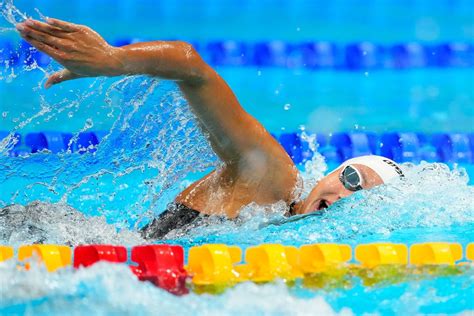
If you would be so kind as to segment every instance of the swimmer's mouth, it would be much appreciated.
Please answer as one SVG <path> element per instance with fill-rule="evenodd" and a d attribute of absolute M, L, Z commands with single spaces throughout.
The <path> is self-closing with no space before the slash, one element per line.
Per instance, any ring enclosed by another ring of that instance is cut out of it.
<path fill-rule="evenodd" d="M 322 199 L 319 203 L 316 209 L 317 211 L 322 210 L 328 208 L 332 203 L 329 202 L 329 201 Z"/>

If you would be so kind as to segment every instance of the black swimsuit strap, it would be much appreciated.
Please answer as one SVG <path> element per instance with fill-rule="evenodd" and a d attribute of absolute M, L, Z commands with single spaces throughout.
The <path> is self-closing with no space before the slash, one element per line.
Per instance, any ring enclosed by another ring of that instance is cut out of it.
<path fill-rule="evenodd" d="M 141 229 L 141 234 L 144 239 L 158 239 L 162 238 L 171 231 L 177 229 L 182 228 L 198 219 L 198 217 L 202 216 L 206 217 L 207 215 L 201 213 L 182 204 L 176 203 L 174 204 L 170 204 L 167 209 L 151 222 Z"/>

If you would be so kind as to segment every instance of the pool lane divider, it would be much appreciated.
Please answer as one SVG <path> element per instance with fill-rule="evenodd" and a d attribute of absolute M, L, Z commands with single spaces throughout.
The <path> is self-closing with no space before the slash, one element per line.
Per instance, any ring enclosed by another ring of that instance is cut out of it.
<path fill-rule="evenodd" d="M 430 162 L 461 163 L 474 163 L 474 133 L 435 133 L 431 134 L 407 132 L 391 132 L 378 134 L 371 132 L 339 132 L 328 134 L 306 132 L 306 133 L 295 132 L 273 135 L 297 165 L 312 159 L 314 151 L 308 140 L 314 138 L 319 146 L 317 150 L 330 162 L 340 163 L 351 158 L 364 155 L 376 154 L 384 156 L 398 162 L 411 162 L 416 163 L 424 160 Z M 68 151 L 82 154 L 95 152 L 102 139 L 109 133 L 105 131 L 92 131 L 80 133 L 74 137 L 75 142 L 71 143 L 72 133 L 49 131 L 30 133 L 23 135 L 0 131 L 0 141 L 7 138 L 10 156 L 18 156 L 48 150 L 52 153 L 58 153 Z"/>
<path fill-rule="evenodd" d="M 75 247 L 73 253 L 70 247 L 62 245 L 49 245 L 39 244 L 19 246 L 17 256 L 20 266 L 27 270 L 31 268 L 32 262 L 43 264 L 49 273 L 73 265 L 74 269 L 87 268 L 101 261 L 120 264 L 129 264 L 130 269 L 140 281 L 147 281 L 176 295 L 189 293 L 189 282 L 194 286 L 227 286 L 241 282 L 250 281 L 258 283 L 270 282 L 276 279 L 291 281 L 298 279 L 304 279 L 309 276 L 350 267 L 357 269 L 375 269 L 379 267 L 405 266 L 422 267 L 468 265 L 474 265 L 474 243 L 467 244 L 464 257 L 472 262 L 460 262 L 463 256 L 462 246 L 458 243 L 440 242 L 429 242 L 410 245 L 391 243 L 380 243 L 362 244 L 355 247 L 355 264 L 349 262 L 352 258 L 352 249 L 349 245 L 329 243 L 313 244 L 298 247 L 275 244 L 264 244 L 247 248 L 242 262 L 242 249 L 236 246 L 229 246 L 222 244 L 207 244 L 191 247 L 189 251 L 187 266 L 184 262 L 185 255 L 182 247 L 174 245 L 146 245 L 131 247 L 130 258 L 126 247 L 111 245 L 83 245 Z M 14 258 L 14 248 L 9 246 L 0 246 L 0 263 Z"/>
<path fill-rule="evenodd" d="M 41 245 L 36 244 L 32 245 L 26 245 L 19 247 L 18 252 L 18 261 L 26 261 L 32 257 L 39 262 L 43 263 L 46 268 L 48 272 L 53 272 L 61 268 L 71 265 L 72 261 L 72 252 L 70 247 L 61 245 Z M 28 270 L 30 269 L 30 262 L 25 262 L 25 269 Z"/>
<path fill-rule="evenodd" d="M 448 42 L 436 44 L 430 44 L 411 42 L 383 45 L 367 41 L 342 44 L 324 41 L 309 41 L 297 43 L 293 43 L 277 40 L 250 42 L 227 40 L 203 42 L 190 41 L 190 43 L 202 56 L 209 63 L 214 66 L 249 67 L 257 67 L 261 68 L 272 67 L 293 68 L 313 70 L 331 70 L 354 71 L 389 69 L 393 70 L 435 67 L 440 68 L 452 67 L 465 68 L 474 66 L 474 46 L 467 42 Z M 10 41 L 6 40 L 0 42 L 0 61 L 10 66 L 30 66 L 36 63 L 40 66 L 45 67 L 51 62 L 51 58 L 45 54 L 37 50 L 25 41 Z M 147 40 L 135 38 L 120 38 L 112 41 L 113 45 L 118 47 Z"/>
<path fill-rule="evenodd" d="M 4 246 L 0 245 L 0 262 L 1 262 L 5 261 L 14 257 L 14 248 L 10 246 Z"/>

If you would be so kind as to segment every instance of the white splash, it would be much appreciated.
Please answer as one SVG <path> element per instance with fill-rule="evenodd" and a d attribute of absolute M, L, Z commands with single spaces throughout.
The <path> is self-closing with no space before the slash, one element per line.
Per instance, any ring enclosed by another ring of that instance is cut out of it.
<path fill-rule="evenodd" d="M 99 263 L 89 268 L 74 271 L 70 268 L 61 270 L 55 273 L 47 273 L 43 268 L 33 265 L 32 269 L 26 272 L 17 269 L 15 261 L 0 263 L 0 283 L 8 286 L 0 286 L 0 311 L 7 306 L 16 305 L 28 314 L 63 315 L 67 309 L 69 315 L 82 315 L 87 313 L 108 315 L 125 314 L 156 315 L 273 315 L 307 315 L 308 311 L 323 315 L 353 315 L 347 308 L 336 313 L 322 297 L 299 298 L 291 294 L 287 286 L 281 282 L 267 285 L 258 285 L 251 283 L 243 283 L 218 296 L 206 294 L 202 295 L 192 294 L 177 297 L 146 282 L 139 282 L 125 265 Z"/>

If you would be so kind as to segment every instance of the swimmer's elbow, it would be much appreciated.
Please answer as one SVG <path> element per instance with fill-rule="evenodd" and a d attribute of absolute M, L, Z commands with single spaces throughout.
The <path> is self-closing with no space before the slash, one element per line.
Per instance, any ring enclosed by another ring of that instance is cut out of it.
<path fill-rule="evenodd" d="M 189 85 L 198 86 L 203 84 L 207 82 L 212 70 L 212 68 L 205 62 L 197 51 L 192 44 L 178 40 L 177 44 L 184 57 L 186 67 L 186 71 L 183 75 L 182 81 Z"/>

